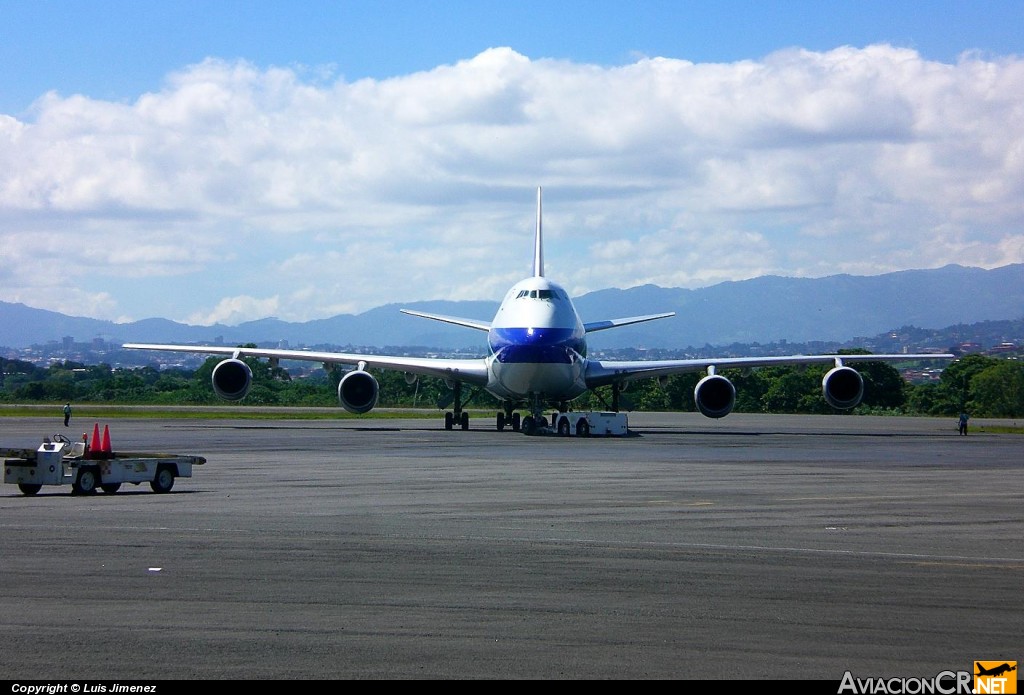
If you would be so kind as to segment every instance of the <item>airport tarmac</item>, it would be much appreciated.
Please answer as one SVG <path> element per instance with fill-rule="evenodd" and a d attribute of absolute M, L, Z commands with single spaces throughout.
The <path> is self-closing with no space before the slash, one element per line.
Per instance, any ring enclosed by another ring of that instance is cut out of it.
<path fill-rule="evenodd" d="M 573 678 L 823 679 L 934 676 L 943 670 L 971 670 L 974 660 L 1023 660 L 1024 436 L 957 432 L 955 420 L 837 416 L 763 416 L 735 414 L 716 422 L 694 414 L 633 414 L 629 424 L 639 435 L 619 440 L 534 437 L 491 429 L 491 419 L 476 419 L 470 431 L 444 432 L 438 419 L 243 420 L 157 419 L 110 420 L 113 449 L 200 454 L 209 460 L 165 496 L 128 485 L 115 495 L 69 496 L 69 488 L 48 488 L 27 498 L 13 485 L 0 486 L 0 668 L 8 679 Z M 57 411 L 52 418 L 0 418 L 0 447 L 36 447 L 44 436 L 64 430 Z M 93 431 L 79 417 L 71 432 Z"/>

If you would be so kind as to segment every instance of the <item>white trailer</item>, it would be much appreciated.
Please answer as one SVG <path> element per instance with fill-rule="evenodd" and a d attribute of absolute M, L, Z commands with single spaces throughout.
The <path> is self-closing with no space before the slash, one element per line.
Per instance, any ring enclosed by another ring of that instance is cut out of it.
<path fill-rule="evenodd" d="M 0 449 L 4 457 L 4 483 L 16 484 L 24 495 L 36 495 L 44 485 L 71 485 L 72 493 L 77 495 L 92 494 L 98 488 L 109 494 L 117 493 L 123 483 L 140 484 L 147 481 L 154 492 L 163 493 L 170 491 L 177 477 L 192 477 L 192 466 L 204 464 L 206 459 L 200 456 L 169 454 L 113 452 L 88 455 L 82 443 L 73 444 L 61 435 L 55 435 L 54 441 L 46 440 L 36 449 Z"/>
<path fill-rule="evenodd" d="M 618 412 L 595 412 L 585 411 L 579 412 L 553 413 L 552 418 L 552 427 L 559 436 L 626 436 L 628 432 L 628 421 L 626 413 Z"/>

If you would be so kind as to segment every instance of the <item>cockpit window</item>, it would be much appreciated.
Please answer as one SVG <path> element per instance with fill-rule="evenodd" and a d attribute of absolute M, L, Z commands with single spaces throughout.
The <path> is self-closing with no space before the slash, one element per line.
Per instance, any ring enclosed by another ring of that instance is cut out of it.
<path fill-rule="evenodd" d="M 563 299 L 567 300 L 568 296 L 562 291 L 551 289 L 544 289 L 538 290 L 522 290 L 517 294 L 516 298 L 528 298 L 552 300 L 555 299 Z"/>

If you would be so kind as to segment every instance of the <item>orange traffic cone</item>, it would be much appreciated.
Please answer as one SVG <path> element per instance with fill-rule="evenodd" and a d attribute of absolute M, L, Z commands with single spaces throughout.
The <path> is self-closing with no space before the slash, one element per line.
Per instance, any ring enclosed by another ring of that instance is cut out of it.
<path fill-rule="evenodd" d="M 97 422 L 94 426 L 94 431 L 90 442 L 89 449 L 91 457 L 95 457 L 102 452 L 102 448 L 98 424 Z"/>
<path fill-rule="evenodd" d="M 102 446 L 101 448 L 103 453 L 108 455 L 112 453 L 109 431 L 109 427 L 105 424 L 103 433 Z"/>

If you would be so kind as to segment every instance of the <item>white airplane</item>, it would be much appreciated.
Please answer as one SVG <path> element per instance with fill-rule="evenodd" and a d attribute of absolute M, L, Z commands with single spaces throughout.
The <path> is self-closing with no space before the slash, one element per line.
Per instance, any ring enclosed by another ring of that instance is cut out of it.
<path fill-rule="evenodd" d="M 583 323 L 565 289 L 544 276 L 541 191 L 538 187 L 533 274 L 510 288 L 491 322 L 404 310 L 404 313 L 486 332 L 490 355 L 479 359 L 418 358 L 259 348 L 149 344 L 125 344 L 124 348 L 227 355 L 212 371 L 213 390 L 222 398 L 233 401 L 244 398 L 252 384 L 252 371 L 241 357 L 268 358 L 274 364 L 283 359 L 355 365 L 339 382 L 338 397 L 342 407 L 353 414 L 365 414 L 377 404 L 379 388 L 368 367 L 404 371 L 410 384 L 420 375 L 443 378 L 453 391 L 452 410 L 445 413 L 445 429 L 469 427 L 469 414 L 463 409 L 462 384 L 484 389 L 503 403 L 495 421 L 499 432 L 507 426 L 530 434 L 547 424 L 543 411 L 549 405 L 567 413 L 571 401 L 592 388 L 612 386 L 612 410 L 618 410 L 620 392 L 627 382 L 647 378 L 664 379 L 676 373 L 707 371 L 694 388 L 696 408 L 706 417 L 721 418 L 730 413 L 735 403 L 736 389 L 717 369 L 824 363 L 834 365 L 822 380 L 823 397 L 832 406 L 843 410 L 854 407 L 863 399 L 863 377 L 845 363 L 861 361 L 900 361 L 950 358 L 954 355 L 914 354 L 874 355 L 824 355 L 646 361 L 608 361 L 587 358 L 586 338 L 588 333 L 674 316 L 673 312 Z M 530 411 L 523 419 L 515 410 L 524 407 Z"/>

